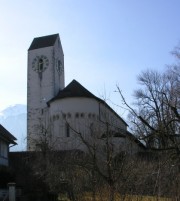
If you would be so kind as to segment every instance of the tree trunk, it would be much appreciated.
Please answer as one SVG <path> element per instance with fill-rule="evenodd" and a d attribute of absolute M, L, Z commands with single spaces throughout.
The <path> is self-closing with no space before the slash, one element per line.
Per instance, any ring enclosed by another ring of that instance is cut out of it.
<path fill-rule="evenodd" d="M 113 181 L 110 185 L 109 183 L 109 201 L 114 201 L 115 199 L 115 190 Z"/>

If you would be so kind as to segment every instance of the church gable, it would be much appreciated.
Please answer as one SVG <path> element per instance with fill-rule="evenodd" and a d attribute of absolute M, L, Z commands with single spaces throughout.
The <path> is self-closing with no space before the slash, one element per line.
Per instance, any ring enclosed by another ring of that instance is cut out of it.
<path fill-rule="evenodd" d="M 34 38 L 28 50 L 32 50 L 46 47 L 52 46 L 54 45 L 56 40 L 59 36 L 59 34 L 52 34 L 54 35 L 50 35 L 41 37 Z"/>
<path fill-rule="evenodd" d="M 52 101 L 64 98 L 71 97 L 83 97 L 94 98 L 100 100 L 97 97 L 90 92 L 78 82 L 75 80 L 74 79 L 71 83 L 58 93 L 59 94 L 48 102 L 52 102 Z"/>

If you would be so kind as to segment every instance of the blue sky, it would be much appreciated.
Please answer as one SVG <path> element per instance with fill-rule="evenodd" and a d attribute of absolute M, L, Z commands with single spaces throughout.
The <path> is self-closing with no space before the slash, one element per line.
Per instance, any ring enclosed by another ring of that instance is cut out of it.
<path fill-rule="evenodd" d="M 65 81 L 66 85 L 73 79 L 77 80 L 85 87 L 100 98 L 106 98 L 108 103 L 121 115 L 124 115 L 124 110 L 118 108 L 113 103 L 121 105 L 121 101 L 119 95 L 115 92 L 117 83 L 118 84 L 129 102 L 133 101 L 132 95 L 134 90 L 138 87 L 136 79 L 137 75 L 143 70 L 149 68 L 163 70 L 166 64 L 171 64 L 176 61 L 170 53 L 173 48 L 179 44 L 180 36 L 180 25 L 179 27 L 180 14 L 179 10 L 180 6 L 180 0 L 76 0 L 34 0 L 28 1 L 20 0 L 10 1 L 0 0 L 0 23 L 1 27 L 0 36 L 0 90 L 1 94 L 0 105 L 0 110 L 10 105 L 18 103 L 26 103 L 27 69 L 27 50 L 34 37 L 59 33 L 64 51 L 65 61 Z"/>

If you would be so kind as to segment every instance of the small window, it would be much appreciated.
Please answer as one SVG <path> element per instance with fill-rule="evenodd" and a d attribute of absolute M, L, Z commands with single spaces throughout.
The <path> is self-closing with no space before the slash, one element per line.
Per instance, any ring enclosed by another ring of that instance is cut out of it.
<path fill-rule="evenodd" d="M 60 69 L 62 65 L 61 61 L 59 59 L 58 61 L 58 68 Z"/>
<path fill-rule="evenodd" d="M 81 113 L 81 118 L 85 117 L 84 116 L 84 113 Z"/>
<path fill-rule="evenodd" d="M 92 122 L 90 125 L 90 129 L 91 135 L 93 133 L 94 129 L 94 124 Z"/>
<path fill-rule="evenodd" d="M 66 123 L 65 129 L 66 137 L 70 137 L 70 127 L 68 123 Z"/>
<path fill-rule="evenodd" d="M 69 112 L 67 115 L 68 118 L 71 118 L 71 114 Z"/>
<path fill-rule="evenodd" d="M 79 113 L 76 113 L 75 116 L 77 118 L 79 118 Z"/>

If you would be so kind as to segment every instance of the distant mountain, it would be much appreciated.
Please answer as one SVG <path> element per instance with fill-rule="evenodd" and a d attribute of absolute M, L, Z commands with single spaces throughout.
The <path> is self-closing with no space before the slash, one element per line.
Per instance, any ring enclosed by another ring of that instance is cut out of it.
<path fill-rule="evenodd" d="M 22 151 L 26 150 L 26 145 L 27 127 L 27 123 L 26 119 L 27 115 L 27 105 L 17 104 L 8 107 L 0 112 L 0 124 L 4 126 L 9 132 L 17 138 L 17 141 L 15 141 L 19 144 L 15 146 L 10 149 L 12 151 Z"/>

